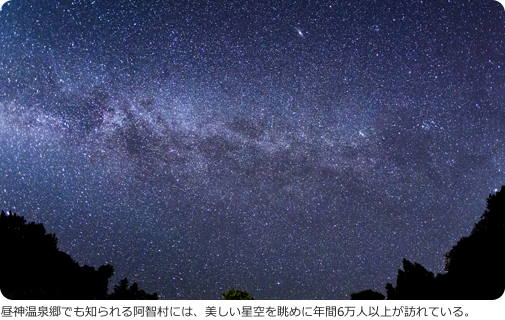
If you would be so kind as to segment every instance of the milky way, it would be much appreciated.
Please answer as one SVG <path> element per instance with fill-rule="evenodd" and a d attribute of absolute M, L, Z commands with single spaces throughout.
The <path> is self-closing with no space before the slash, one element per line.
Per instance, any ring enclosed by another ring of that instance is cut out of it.
<path fill-rule="evenodd" d="M 463 236 L 468 235 L 485 208 L 486 197 L 505 182 L 505 12 L 497 1 L 398 1 L 300 2 L 216 1 L 175 4 L 165 1 L 47 1 L 10 0 L 0 13 L 0 206 L 40 223 L 59 237 L 59 247 L 81 264 L 115 266 L 114 284 L 126 276 L 148 292 L 156 292 L 164 299 L 217 299 L 230 288 L 246 290 L 258 299 L 349 299 L 349 294 L 370 288 L 383 293 L 386 282 L 393 283 L 404 257 L 436 273 L 444 272 L 444 255 Z"/>

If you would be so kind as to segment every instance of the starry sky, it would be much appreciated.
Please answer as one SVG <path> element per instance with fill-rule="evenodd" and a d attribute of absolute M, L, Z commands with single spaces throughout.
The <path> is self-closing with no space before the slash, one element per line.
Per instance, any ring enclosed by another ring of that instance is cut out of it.
<path fill-rule="evenodd" d="M 404 257 L 436 273 L 443 272 L 445 254 L 463 236 L 468 235 L 484 211 L 488 195 L 505 183 L 505 11 L 497 1 L 259 1 L 11 0 L 0 10 L 0 207 L 42 224 L 59 238 L 59 247 L 81 264 L 96 266 L 111 264 L 116 268 L 111 287 L 124 277 L 164 299 L 220 299 L 222 293 L 231 288 L 246 290 L 258 299 L 348 299 L 352 292 L 370 289 L 385 293 L 385 283 L 394 283 Z"/>

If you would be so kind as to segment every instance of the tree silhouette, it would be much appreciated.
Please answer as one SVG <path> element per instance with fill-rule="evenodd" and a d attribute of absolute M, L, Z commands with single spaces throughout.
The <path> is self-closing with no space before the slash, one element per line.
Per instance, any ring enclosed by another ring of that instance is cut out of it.
<path fill-rule="evenodd" d="M 229 290 L 225 293 L 222 294 L 223 299 L 226 300 L 254 300 L 254 297 L 250 296 L 251 295 L 247 292 L 242 290 L 238 290 L 232 289 L 230 290 Z"/>
<path fill-rule="evenodd" d="M 397 286 L 393 287 L 389 282 L 386 286 L 388 300 L 419 300 L 434 299 L 435 295 L 437 295 L 435 277 L 433 273 L 428 271 L 421 265 L 417 263 L 411 263 L 408 259 L 403 259 L 403 270 L 399 269 L 397 279 Z"/>
<path fill-rule="evenodd" d="M 108 296 L 108 299 L 115 300 L 158 300 L 157 293 L 148 294 L 143 290 L 139 290 L 137 283 L 134 282 L 131 286 L 128 286 L 128 281 L 125 277 L 119 284 L 115 286 L 113 293 Z"/>
<path fill-rule="evenodd" d="M 369 289 L 356 293 L 352 293 L 351 296 L 351 300 L 384 300 L 385 298 L 386 297 L 382 294 L 378 292 L 373 291 Z"/>
<path fill-rule="evenodd" d="M 448 273 L 435 275 L 419 264 L 403 259 L 403 270 L 398 271 L 396 288 L 388 282 L 386 286 L 387 300 L 402 299 L 412 299 L 416 300 L 431 299 L 471 300 L 490 299 L 497 299 L 505 292 L 505 272 L 503 268 L 502 257 L 503 247 L 505 243 L 505 186 L 502 186 L 501 190 L 495 194 L 491 194 L 487 200 L 487 208 L 481 218 L 475 225 L 469 236 L 461 238 L 453 248 L 445 255 L 446 261 L 445 269 Z M 351 294 L 351 298 L 364 295 L 366 291 L 355 294 Z"/>
<path fill-rule="evenodd" d="M 455 246 L 446 254 L 446 264 L 445 268 L 447 272 L 446 281 L 450 287 L 446 292 L 453 299 L 498 299 L 505 291 L 505 275 L 503 267 L 503 248 L 505 244 L 505 185 L 501 189 L 495 195 L 491 194 L 487 200 L 487 209 L 476 224 L 468 237 L 461 238 Z"/>
<path fill-rule="evenodd" d="M 111 296 L 107 296 L 109 280 L 115 271 L 111 265 L 103 265 L 96 269 L 87 265 L 81 266 L 67 254 L 57 249 L 58 238 L 53 234 L 48 234 L 42 224 L 37 224 L 33 222 L 27 223 L 24 217 L 2 211 L 0 215 L 0 241 L 5 259 L 0 265 L 0 288 L 4 296 L 9 299 L 31 299 L 64 300 L 68 299 L 77 300 L 104 299 L 108 298 L 117 299 L 157 299 L 157 294 L 146 294 L 144 290 L 139 290 L 136 282 L 129 288 L 126 277 L 117 287 L 120 293 L 127 292 L 120 296 L 115 295 L 116 289 Z M 126 290 L 121 291 L 125 285 Z"/>
<path fill-rule="evenodd" d="M 7 260 L 0 265 L 0 287 L 4 296 L 10 299 L 56 299 L 60 300 L 69 299 L 81 300 L 86 299 L 106 299 L 109 278 L 113 275 L 113 267 L 109 265 L 102 266 L 97 270 L 89 266 L 80 267 L 69 255 L 57 249 L 57 239 L 55 234 L 48 234 L 42 224 L 37 224 L 33 222 L 27 223 L 24 217 L 14 214 L 8 214 L 2 211 L 0 215 L 0 240 L 3 246 L 3 253 Z"/>

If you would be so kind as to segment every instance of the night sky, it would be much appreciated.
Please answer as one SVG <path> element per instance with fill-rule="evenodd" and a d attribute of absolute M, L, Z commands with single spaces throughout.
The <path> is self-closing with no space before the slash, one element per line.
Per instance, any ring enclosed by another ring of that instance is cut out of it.
<path fill-rule="evenodd" d="M 59 238 L 59 247 L 81 264 L 96 266 L 112 264 L 116 270 L 110 288 L 124 277 L 164 299 L 217 299 L 230 288 L 245 290 L 258 299 L 348 299 L 352 292 L 371 289 L 384 293 L 387 281 L 394 285 L 404 257 L 436 273 L 444 272 L 444 254 L 471 230 L 485 210 L 487 197 L 505 184 L 505 11 L 497 1 L 240 1 L 11 0 L 0 10 L 0 207 L 42 224 Z"/>

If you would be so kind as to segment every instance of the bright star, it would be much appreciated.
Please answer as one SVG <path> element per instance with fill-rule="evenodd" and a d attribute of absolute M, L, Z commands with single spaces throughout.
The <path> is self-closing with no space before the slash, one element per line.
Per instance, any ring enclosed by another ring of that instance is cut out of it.
<path fill-rule="evenodd" d="M 0 0 L 0 10 L 1 12 L 3 5 L 7 2 L 11 0 L 9 0 Z"/>

